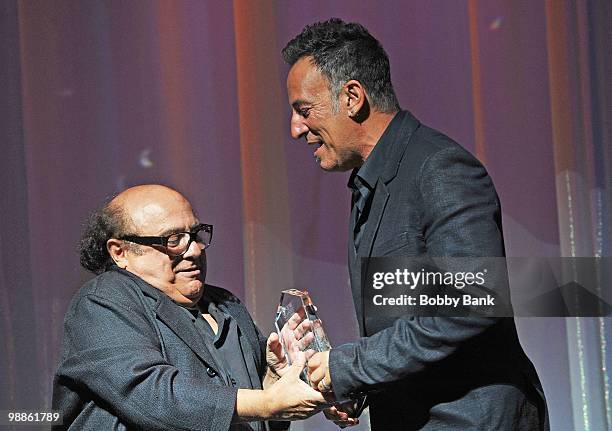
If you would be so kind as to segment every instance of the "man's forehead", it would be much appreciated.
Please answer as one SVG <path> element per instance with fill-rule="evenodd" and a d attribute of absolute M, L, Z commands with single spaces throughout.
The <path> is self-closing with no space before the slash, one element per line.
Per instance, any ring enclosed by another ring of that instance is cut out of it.
<path fill-rule="evenodd" d="M 328 80 L 317 68 L 311 60 L 307 57 L 303 57 L 294 64 L 290 70 L 287 79 L 287 86 L 289 99 L 289 103 L 294 106 L 298 103 L 304 103 L 310 101 L 313 97 L 320 96 L 328 89 Z"/>
<path fill-rule="evenodd" d="M 132 191 L 123 195 L 118 203 L 123 205 L 125 212 L 130 218 L 135 229 L 142 234 L 156 235 L 167 230 L 183 230 L 191 226 L 197 221 L 190 203 L 180 194 L 172 189 L 164 188 L 140 188 Z"/>
<path fill-rule="evenodd" d="M 168 211 L 162 207 L 160 212 L 157 208 L 152 207 L 139 213 L 134 214 L 132 218 L 134 225 L 141 235 L 169 235 L 178 232 L 185 232 L 189 231 L 199 223 L 198 219 L 190 208 L 185 208 L 180 211 Z"/>
<path fill-rule="evenodd" d="M 138 229 L 144 229 L 156 231 L 157 229 L 164 221 L 169 219 L 172 213 L 171 209 L 164 206 L 156 202 L 150 202 L 138 207 L 136 207 L 130 214 L 134 224 Z"/>
<path fill-rule="evenodd" d="M 315 79 L 322 76 L 321 72 L 317 68 L 312 58 L 313 57 L 303 57 L 296 61 L 293 65 L 290 70 L 288 75 L 288 79 L 297 82 L 307 81 Z"/>
<path fill-rule="evenodd" d="M 150 202 L 145 204 L 140 208 L 139 215 L 144 218 L 154 218 L 159 217 L 168 211 L 163 206 L 156 202 Z"/>

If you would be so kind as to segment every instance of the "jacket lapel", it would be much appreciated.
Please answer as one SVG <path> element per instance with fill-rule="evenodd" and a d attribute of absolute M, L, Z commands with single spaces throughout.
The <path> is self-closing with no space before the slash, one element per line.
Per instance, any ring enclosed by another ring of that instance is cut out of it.
<path fill-rule="evenodd" d="M 421 124 L 407 111 L 401 111 L 396 116 L 379 141 L 375 149 L 370 156 L 375 158 L 369 162 L 375 164 L 373 169 L 378 175 L 376 180 L 369 212 L 360 215 L 359 220 L 356 219 L 355 205 L 352 206 L 351 217 L 349 224 L 349 267 L 351 282 L 351 288 L 361 335 L 365 335 L 365 314 L 363 308 L 363 300 L 364 290 L 361 284 L 361 276 L 367 269 L 367 263 L 363 266 L 361 259 L 373 256 L 372 252 L 390 196 L 388 184 L 397 176 L 399 167 L 411 137 Z M 364 230 L 357 250 L 354 239 L 356 222 L 362 223 Z"/>
<path fill-rule="evenodd" d="M 260 352 L 260 348 L 256 344 L 256 342 L 259 338 L 254 329 L 253 325 L 249 324 L 250 318 L 247 321 L 241 308 L 236 306 L 232 303 L 219 303 L 220 309 L 233 317 L 242 335 L 240 344 L 244 350 L 244 359 L 253 389 L 261 389 L 260 372 L 259 374 L 257 364 L 259 361 L 255 353 L 255 351 Z"/>
<path fill-rule="evenodd" d="M 220 368 L 214 360 L 207 347 L 188 315 L 178 308 L 178 306 L 160 295 L 157 302 L 156 313 L 160 320 L 178 336 L 201 360 L 218 372 L 220 371 Z"/>
<path fill-rule="evenodd" d="M 204 341 L 198 332 L 189 316 L 184 312 L 162 292 L 150 285 L 139 277 L 123 269 L 113 266 L 113 270 L 122 274 L 134 281 L 144 295 L 155 299 L 156 303 L 154 310 L 157 317 L 171 330 L 208 366 L 212 368 L 219 374 L 220 369 L 210 353 Z"/>
<path fill-rule="evenodd" d="M 216 287 L 210 285 L 206 285 L 208 296 L 216 303 L 220 310 L 232 316 L 236 323 L 242 335 L 241 344 L 244 350 L 244 358 L 253 388 L 257 389 L 261 389 L 261 384 L 259 368 L 261 367 L 263 358 L 258 354 L 262 351 L 259 342 L 260 338 L 257 331 L 247 310 L 243 306 L 236 302 L 228 299 L 222 294 L 220 294 Z"/>
<path fill-rule="evenodd" d="M 372 249 L 389 196 L 387 185 L 395 178 L 411 137 L 420 124 L 408 111 L 401 111 L 394 119 L 377 144 L 381 146 L 378 150 L 376 155 L 371 154 L 378 159 L 371 161 L 380 166 L 379 173 L 374 192 L 372 203 L 363 235 L 358 252 L 358 256 L 367 257 L 371 256 Z M 362 222 L 363 214 L 358 222 Z"/>

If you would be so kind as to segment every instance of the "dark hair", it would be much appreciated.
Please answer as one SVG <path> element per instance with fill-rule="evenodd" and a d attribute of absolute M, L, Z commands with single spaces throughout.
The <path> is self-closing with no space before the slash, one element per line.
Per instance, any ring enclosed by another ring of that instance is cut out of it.
<path fill-rule="evenodd" d="M 131 222 L 124 210 L 123 207 L 110 201 L 90 214 L 79 244 L 80 260 L 81 265 L 86 269 L 94 273 L 99 274 L 109 269 L 114 263 L 106 248 L 106 244 L 109 239 L 131 234 L 130 230 Z"/>
<path fill-rule="evenodd" d="M 351 79 L 359 81 L 364 87 L 374 108 L 380 112 L 391 113 L 398 111 L 400 107 L 391 83 L 389 62 L 388 57 L 381 44 L 361 25 L 357 23 L 347 23 L 337 18 L 333 18 L 327 21 L 316 23 L 306 26 L 301 33 L 289 42 L 282 51 L 283 60 L 291 66 L 303 57 L 312 57 L 315 66 L 328 80 L 334 103 L 337 103 L 337 98 L 344 84 Z"/>

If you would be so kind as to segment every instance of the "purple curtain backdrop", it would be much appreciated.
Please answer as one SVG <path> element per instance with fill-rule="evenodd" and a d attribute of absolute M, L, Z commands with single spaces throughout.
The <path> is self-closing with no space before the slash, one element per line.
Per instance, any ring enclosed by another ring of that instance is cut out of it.
<path fill-rule="evenodd" d="M 249 305 L 262 329 L 270 330 L 279 290 L 290 287 L 310 290 L 318 305 L 335 346 L 358 336 L 349 288 L 345 252 L 350 198 L 346 188 L 347 174 L 322 173 L 304 144 L 291 141 L 288 131 L 289 113 L 284 80 L 288 70 L 278 51 L 307 24 L 335 16 L 364 24 L 382 43 L 390 57 L 394 85 L 402 107 L 411 110 L 421 121 L 448 134 L 482 159 L 493 178 L 502 202 L 507 254 L 513 256 L 610 256 L 612 150 L 610 142 L 611 51 L 609 42 L 612 8 L 605 0 L 551 1 L 514 0 L 314 1 L 102 1 L 86 0 L 30 1 L 6 0 L 0 3 L 1 177 L 5 186 L 1 195 L 0 278 L 0 410 L 50 407 L 51 378 L 58 361 L 63 315 L 72 295 L 90 275 L 79 267 L 76 246 L 85 216 L 107 196 L 136 183 L 161 182 L 180 189 L 192 201 L 202 220 L 215 225 L 214 246 L 209 249 L 209 282 L 229 288 Z M 612 359 L 605 346 L 612 343 L 611 323 L 606 319 L 530 319 L 518 319 L 521 341 L 539 371 L 549 402 L 552 430 L 609 429 L 612 425 L 609 382 Z M 319 417 L 292 426 L 293 430 L 336 429 Z"/>

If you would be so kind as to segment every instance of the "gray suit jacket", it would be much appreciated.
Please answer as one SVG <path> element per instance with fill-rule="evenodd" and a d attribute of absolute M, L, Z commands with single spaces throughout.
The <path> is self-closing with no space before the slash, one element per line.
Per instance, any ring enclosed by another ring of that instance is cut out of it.
<path fill-rule="evenodd" d="M 65 331 L 61 361 L 54 380 L 53 408 L 62 412 L 64 424 L 55 429 L 94 430 L 115 430 L 135 429 L 158 430 L 197 430 L 228 431 L 234 412 L 237 389 L 227 385 L 206 345 L 187 314 L 161 292 L 131 273 L 115 267 L 85 284 L 73 299 L 65 318 Z M 247 342 L 243 348 L 249 374 L 258 389 L 265 370 L 265 342 L 245 308 L 229 291 L 206 284 L 206 294 L 220 309 L 233 317 Z"/>
<path fill-rule="evenodd" d="M 504 256 L 500 205 L 492 182 L 485 169 L 472 155 L 446 136 L 421 124 L 409 113 L 404 111 L 397 114 L 368 158 L 368 171 L 376 173 L 369 210 L 361 214 L 362 232 L 358 250 L 354 246 L 355 212 L 354 207 L 349 232 L 349 266 L 352 291 L 362 338 L 357 342 L 334 348 L 330 354 L 330 371 L 334 390 L 341 398 L 368 393 L 373 430 L 412 429 L 495 430 L 547 429 L 547 419 L 543 392 L 534 368 L 520 346 L 512 318 L 460 317 L 453 318 L 404 316 L 398 319 L 386 316 L 382 307 L 378 313 L 371 306 L 366 313 L 360 281 L 361 257 L 382 256 L 426 256 L 485 257 Z"/>

